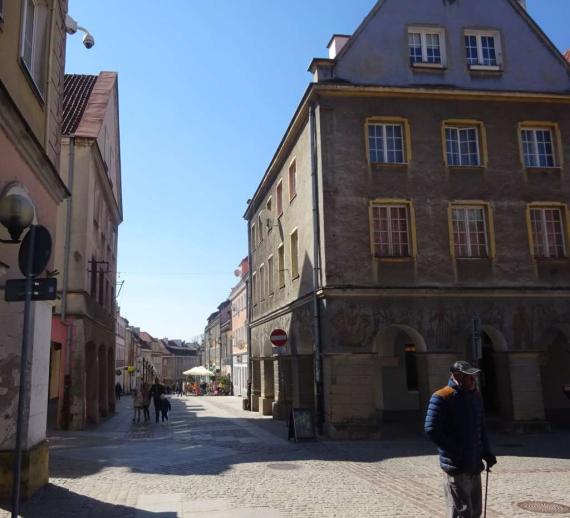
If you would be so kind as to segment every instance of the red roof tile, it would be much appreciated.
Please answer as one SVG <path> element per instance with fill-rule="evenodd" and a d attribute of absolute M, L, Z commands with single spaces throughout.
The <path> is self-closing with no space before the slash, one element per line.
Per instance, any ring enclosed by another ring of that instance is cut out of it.
<path fill-rule="evenodd" d="M 66 74 L 64 80 L 63 118 L 62 123 L 62 135 L 72 135 L 77 129 L 98 76 L 90 75 Z"/>

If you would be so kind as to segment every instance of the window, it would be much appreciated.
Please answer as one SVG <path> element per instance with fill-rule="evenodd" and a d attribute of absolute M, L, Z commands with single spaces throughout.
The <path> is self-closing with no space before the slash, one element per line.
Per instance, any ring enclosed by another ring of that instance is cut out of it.
<path fill-rule="evenodd" d="M 296 228 L 291 234 L 290 237 L 291 264 L 291 275 L 292 279 L 299 277 L 298 250 L 298 233 Z"/>
<path fill-rule="evenodd" d="M 485 258 L 489 257 L 486 211 L 484 206 L 452 206 L 451 211 L 451 219 L 454 256 L 460 258 Z"/>
<path fill-rule="evenodd" d="M 289 188 L 289 201 L 291 202 L 296 195 L 296 160 L 294 159 L 289 168 L 288 174 Z"/>
<path fill-rule="evenodd" d="M 418 384 L 417 367 L 416 352 L 416 348 L 414 344 L 406 344 L 404 347 L 405 367 L 406 373 L 406 382 L 408 391 L 417 391 L 419 386 Z"/>
<path fill-rule="evenodd" d="M 374 255 L 378 257 L 396 258 L 412 257 L 412 250 L 410 234 L 410 208 L 409 204 L 392 204 L 388 205 L 378 204 L 373 204 L 371 212 L 372 222 L 372 240 Z"/>
<path fill-rule="evenodd" d="M 278 279 L 279 287 L 281 288 L 285 286 L 285 271 L 284 267 L 285 265 L 284 246 L 282 242 L 278 247 Z"/>
<path fill-rule="evenodd" d="M 258 216 L 258 228 L 257 232 L 258 238 L 258 243 L 261 243 L 263 240 L 263 230 L 262 217 L 261 212 Z"/>
<path fill-rule="evenodd" d="M 3 20 L 3 0 L 0 0 L 0 24 Z"/>
<path fill-rule="evenodd" d="M 257 275 L 256 272 L 253 272 L 252 277 L 252 296 L 254 307 L 257 303 L 258 299 L 258 297 Z"/>
<path fill-rule="evenodd" d="M 253 248 L 255 248 L 257 242 L 256 225 L 254 222 L 251 226 L 251 243 Z"/>
<path fill-rule="evenodd" d="M 530 220 L 532 233 L 533 255 L 537 258 L 561 258 L 566 256 L 564 230 L 563 213 L 561 207 L 530 207 Z"/>
<path fill-rule="evenodd" d="M 280 180 L 277 185 L 276 190 L 276 205 L 277 215 L 278 217 L 282 215 L 283 213 L 283 201 L 282 196 L 283 194 L 282 181 Z"/>
<path fill-rule="evenodd" d="M 386 163 L 405 163 L 404 154 L 404 132 L 402 124 L 380 124 L 368 123 L 368 139 L 369 159 L 371 163 L 381 164 Z"/>
<path fill-rule="evenodd" d="M 535 167 L 556 167 L 556 161 L 555 154 L 552 131 L 550 128 L 537 128 L 525 127 L 521 129 L 521 138 L 524 164 L 526 168 Z"/>
<path fill-rule="evenodd" d="M 262 301 L 265 299 L 265 265 L 261 263 L 259 270 L 259 281 L 258 279 L 259 287 L 258 285 L 259 293 L 259 300 Z"/>
<path fill-rule="evenodd" d="M 273 222 L 271 218 L 272 203 L 272 199 L 270 195 L 267 201 L 266 206 L 266 211 L 268 216 L 267 221 L 267 231 L 268 233 L 272 231 L 273 226 Z"/>
<path fill-rule="evenodd" d="M 47 43 L 48 9 L 46 4 L 41 0 L 24 0 L 22 31 L 20 57 L 40 94 L 43 96 L 45 90 L 46 64 L 46 51 L 48 47 Z"/>
<path fill-rule="evenodd" d="M 443 67 L 445 64 L 445 34 L 443 29 L 410 27 L 408 31 L 409 56 L 412 66 L 422 66 Z"/>
<path fill-rule="evenodd" d="M 266 204 L 266 210 L 270 216 L 271 213 L 272 207 L 272 197 L 270 196 L 267 201 Z"/>
<path fill-rule="evenodd" d="M 274 260 L 273 255 L 272 255 L 268 257 L 267 265 L 268 263 L 268 273 L 267 271 L 268 279 L 268 294 L 269 296 L 273 295 L 274 291 Z"/>
<path fill-rule="evenodd" d="M 480 166 L 481 164 L 478 131 L 478 127 L 461 127 L 445 126 L 446 156 L 448 166 Z"/>
<path fill-rule="evenodd" d="M 471 31 L 465 31 L 465 43 L 467 63 L 468 67 L 475 70 L 495 69 L 499 69 L 501 64 L 501 53 L 499 32 L 493 31 Z"/>

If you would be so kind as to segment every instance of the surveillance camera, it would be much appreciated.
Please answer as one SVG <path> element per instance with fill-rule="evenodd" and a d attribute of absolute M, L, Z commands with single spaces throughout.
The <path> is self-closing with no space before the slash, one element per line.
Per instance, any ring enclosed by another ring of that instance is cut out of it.
<path fill-rule="evenodd" d="M 86 33 L 83 38 L 83 43 L 86 48 L 86 49 L 90 49 L 95 45 L 95 41 L 92 35 L 88 33 Z"/>

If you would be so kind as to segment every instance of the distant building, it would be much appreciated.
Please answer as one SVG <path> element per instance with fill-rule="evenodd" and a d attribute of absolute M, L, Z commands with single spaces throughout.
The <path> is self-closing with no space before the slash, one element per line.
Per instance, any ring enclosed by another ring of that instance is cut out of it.
<path fill-rule="evenodd" d="M 242 261 L 236 272 L 240 279 L 231 291 L 229 298 L 231 305 L 232 333 L 231 341 L 232 345 L 232 375 L 233 391 L 234 395 L 245 397 L 247 394 L 248 372 L 247 320 L 247 291 L 248 265 L 248 259 L 246 256 Z"/>
<path fill-rule="evenodd" d="M 216 311 L 209 316 L 207 322 L 204 332 L 204 355 L 205 359 L 204 366 L 214 372 L 221 372 L 221 343 L 220 320 L 220 312 Z"/>
<path fill-rule="evenodd" d="M 128 383 L 128 353 L 126 345 L 126 331 L 129 325 L 128 320 L 121 316 L 119 308 L 117 308 L 116 323 L 115 357 L 115 386 L 118 382 L 124 390 Z"/>
<path fill-rule="evenodd" d="M 197 350 L 187 346 L 182 340 L 169 340 L 166 348 L 170 355 L 163 357 L 163 382 L 173 387 L 187 378 L 182 373 L 200 364 L 200 357 Z"/>

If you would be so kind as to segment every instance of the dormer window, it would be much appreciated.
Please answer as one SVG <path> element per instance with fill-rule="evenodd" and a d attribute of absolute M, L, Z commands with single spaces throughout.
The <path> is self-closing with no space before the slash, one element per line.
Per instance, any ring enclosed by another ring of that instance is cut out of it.
<path fill-rule="evenodd" d="M 502 57 L 499 33 L 495 31 L 467 30 L 465 33 L 465 43 L 467 64 L 470 70 L 500 70 L 502 63 Z"/>
<path fill-rule="evenodd" d="M 434 28 L 410 27 L 408 30 L 409 54 L 410 62 L 413 67 L 443 68 L 446 64 L 445 45 L 445 33 L 444 29 Z"/>

